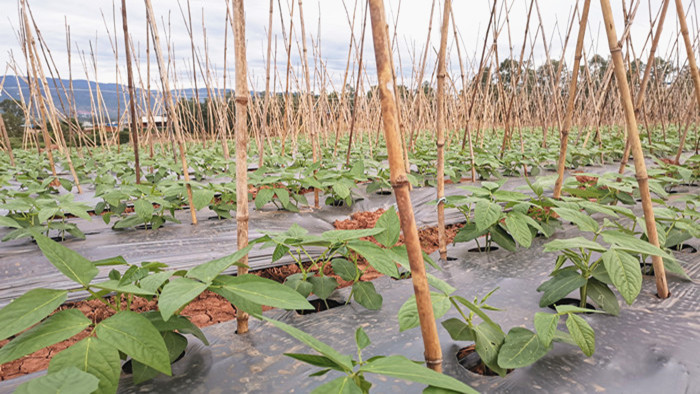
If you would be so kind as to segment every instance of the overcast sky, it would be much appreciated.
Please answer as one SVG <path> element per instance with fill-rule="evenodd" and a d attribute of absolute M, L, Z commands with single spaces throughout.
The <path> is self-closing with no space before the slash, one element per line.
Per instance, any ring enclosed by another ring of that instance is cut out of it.
<path fill-rule="evenodd" d="M 96 80 L 91 50 L 97 64 L 97 81 L 112 82 L 118 80 L 110 37 L 114 40 L 114 12 L 116 16 L 117 43 L 119 52 L 119 80 L 124 83 L 126 75 L 120 11 L 121 3 L 104 0 L 28 0 L 37 24 L 51 52 L 62 78 L 68 78 L 68 59 L 66 47 L 66 22 L 70 27 L 71 37 L 73 78 Z M 365 1 L 344 0 L 305 0 L 303 6 L 310 60 L 313 48 L 320 48 L 322 62 L 335 88 L 340 89 L 346 64 L 351 32 L 349 21 L 355 12 L 355 33 L 358 47 Z M 396 67 L 402 66 L 399 76 L 407 86 L 413 84 L 413 67 L 424 48 L 428 31 L 431 2 L 426 0 L 385 0 L 391 32 L 398 12 L 397 34 L 398 38 L 394 58 Z M 195 45 L 204 68 L 205 56 L 204 25 L 210 67 L 220 88 L 224 69 L 224 41 L 227 9 L 225 0 L 190 0 Z M 169 38 L 178 76 L 177 87 L 192 87 L 190 41 L 179 5 L 187 16 L 187 0 L 152 0 L 163 47 Z M 453 9 L 462 51 L 468 71 L 477 67 L 493 1 L 484 0 L 453 0 Z M 265 0 L 245 1 L 248 69 L 251 89 L 264 90 L 266 41 L 268 26 L 269 2 Z M 510 57 L 511 50 L 518 59 L 523 42 L 529 0 L 497 1 L 502 29 L 498 43 L 500 60 Z M 539 8 L 550 56 L 558 59 L 561 55 L 567 25 L 576 4 L 575 0 L 539 0 Z M 20 20 L 16 3 L 14 8 L 6 6 L 0 24 L 4 39 L 0 43 L 0 63 L 7 66 L 6 74 L 15 74 L 10 65 L 16 64 L 20 73 L 25 73 L 26 64 L 16 35 Z M 145 78 L 146 15 L 144 1 L 128 0 L 127 6 L 130 33 L 138 52 L 136 56 L 141 63 L 141 77 Z M 273 31 L 273 53 L 276 42 L 278 71 L 277 90 L 284 89 L 286 58 L 278 4 L 281 4 L 285 28 L 289 32 L 291 0 L 274 0 Z M 643 50 L 649 30 L 650 20 L 657 16 L 661 0 L 641 0 L 631 32 L 637 57 L 645 58 L 649 45 Z M 609 55 L 599 2 L 592 1 L 585 47 L 588 56 L 597 53 Z M 672 1 L 658 52 L 662 58 L 676 57 L 677 20 Z M 531 56 L 530 44 L 534 42 L 533 61 L 540 65 L 545 59 L 545 47 L 538 29 L 539 19 L 536 8 L 532 14 L 525 60 Z M 435 8 L 425 79 L 430 79 L 434 67 L 439 40 L 439 28 L 442 11 L 442 0 L 437 0 Z M 292 63 L 296 76 L 302 76 L 297 40 L 301 40 L 298 2 L 294 0 Z M 370 23 L 368 19 L 364 59 L 370 79 L 374 79 L 374 62 Z M 448 42 L 451 76 L 459 80 L 459 66 L 454 38 L 451 32 Z M 233 37 L 229 26 L 227 60 L 228 74 L 227 87 L 231 87 L 233 79 Z M 692 36 L 697 37 L 697 10 L 690 0 L 683 0 L 686 7 L 691 6 L 688 19 Z M 612 0 L 619 35 L 622 31 L 622 1 Z M 568 64 L 572 62 L 577 26 L 572 32 L 567 52 Z M 152 88 L 158 88 L 158 72 L 154 61 L 151 71 Z M 509 7 L 510 35 L 505 20 L 504 5 Z M 681 40 L 680 60 L 685 59 Z"/>

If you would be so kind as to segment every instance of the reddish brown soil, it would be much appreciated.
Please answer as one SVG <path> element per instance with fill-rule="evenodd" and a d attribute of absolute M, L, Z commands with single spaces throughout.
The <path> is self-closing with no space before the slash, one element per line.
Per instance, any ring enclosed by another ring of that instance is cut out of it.
<path fill-rule="evenodd" d="M 188 317 L 197 327 L 203 327 L 231 320 L 236 317 L 236 311 L 229 301 L 214 293 L 206 291 L 195 299 L 183 310 L 181 314 Z M 10 379 L 45 369 L 54 355 L 77 342 L 90 335 L 92 329 L 88 329 L 67 340 L 38 351 L 9 363 L 0 365 L 0 381 Z M 56 311 L 71 308 L 77 308 L 96 324 L 116 313 L 99 300 L 85 300 L 63 305 Z M 382 208 L 372 212 L 358 212 L 353 214 L 350 219 L 334 222 L 336 229 L 356 229 L 373 228 L 380 216 L 385 212 Z M 283 283 L 288 276 L 300 272 L 299 267 L 294 264 L 276 267 L 250 272 L 256 275 Z M 424 252 L 431 253 L 438 249 L 438 235 L 436 227 L 429 227 L 418 230 Z M 142 312 L 158 309 L 155 299 L 150 301 L 136 296 L 131 305 L 131 311 Z M 358 263 L 359 268 L 365 271 L 361 278 L 362 281 L 369 281 L 382 276 L 363 259 L 359 258 Z M 342 280 L 339 276 L 335 275 L 330 264 L 326 264 L 324 268 L 324 274 L 334 277 L 338 280 L 340 287 L 352 286 L 352 282 Z M 447 242 L 450 244 L 463 224 L 447 226 Z M 318 272 L 320 267 L 312 267 L 311 272 Z M 0 347 L 8 343 L 9 339 L 0 342 Z M 126 309 L 126 300 L 122 298 L 122 306 Z M 403 235 L 397 244 L 403 244 Z M 365 239 L 375 242 L 373 236 Z M 109 298 L 109 302 L 114 302 L 113 298 Z"/>

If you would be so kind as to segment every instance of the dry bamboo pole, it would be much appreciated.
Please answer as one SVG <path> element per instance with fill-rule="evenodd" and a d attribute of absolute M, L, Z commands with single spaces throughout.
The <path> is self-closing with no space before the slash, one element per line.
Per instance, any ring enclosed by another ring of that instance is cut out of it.
<path fill-rule="evenodd" d="M 133 80 L 133 75 L 131 59 L 131 53 L 129 43 L 130 39 L 128 31 L 127 17 L 126 0 L 122 0 L 122 16 L 125 50 L 125 55 L 127 66 L 127 74 L 129 98 L 129 102 L 131 123 L 131 130 L 134 153 L 135 164 L 134 162 L 136 184 L 140 184 L 140 172 L 139 149 L 139 145 L 137 125 L 137 120 L 135 106 L 136 95 Z"/>
<path fill-rule="evenodd" d="M 642 81 L 635 102 L 635 115 L 638 117 L 643 109 L 646 90 L 650 76 L 651 68 L 654 62 L 655 54 L 661 34 L 665 19 L 666 14 L 670 0 L 664 0 L 662 7 L 661 13 L 658 20 L 656 33 L 652 41 L 652 45 L 650 49 L 649 60 L 647 63 Z M 626 141 L 625 149 L 620 163 L 619 174 L 623 174 L 628 163 L 631 145 L 630 145 L 629 137 Z"/>
<path fill-rule="evenodd" d="M 675 1 L 678 18 L 680 24 L 681 32 L 685 46 L 692 79 L 693 81 L 696 103 L 700 108 L 700 75 L 695 57 L 693 46 L 690 40 L 685 14 L 681 0 L 677 0 Z M 683 134 L 682 134 L 675 160 L 678 163 L 680 159 L 687 134 L 688 128 L 686 128 Z"/>
<path fill-rule="evenodd" d="M 444 156 L 445 134 L 445 98 L 446 54 L 447 40 L 450 18 L 451 4 L 450 0 L 444 0 L 443 19 L 441 29 L 441 34 L 440 47 L 438 57 L 437 92 L 437 131 L 436 147 L 437 149 L 437 203 L 438 225 L 439 251 L 441 260 L 447 261 L 444 208 L 445 199 L 444 182 Z"/>
<path fill-rule="evenodd" d="M 306 39 L 306 33 L 303 13 L 302 0 L 298 0 L 300 24 L 302 36 L 301 38 L 303 54 L 302 61 L 305 77 L 306 88 L 305 95 L 309 113 L 309 124 L 313 163 L 319 162 L 318 141 L 317 132 L 315 123 L 315 119 L 313 115 L 313 94 L 311 88 L 311 84 L 308 63 Z M 319 208 L 319 190 L 314 187 L 314 208 Z"/>
<path fill-rule="evenodd" d="M 392 186 L 394 190 L 399 211 L 401 225 L 406 243 L 412 275 L 412 280 L 415 294 L 425 351 L 425 358 L 428 367 L 438 372 L 442 372 L 442 352 L 439 341 L 422 254 L 408 187 L 409 183 L 406 175 L 401 151 L 400 136 L 396 114 L 397 110 L 391 89 L 391 78 L 389 45 L 385 31 L 385 20 L 383 0 L 369 0 L 376 62 L 378 75 L 378 88 L 381 98 L 383 125 L 389 158 Z"/>
<path fill-rule="evenodd" d="M 581 61 L 583 44 L 591 0 L 585 0 L 581 16 L 580 21 L 571 80 L 569 87 L 569 93 L 563 127 L 560 132 L 560 150 L 557 169 L 558 176 L 554 186 L 553 199 L 560 199 L 565 170 L 565 165 L 567 152 L 569 131 L 572 125 L 572 120 L 576 96 L 580 61 Z"/>
<path fill-rule="evenodd" d="M 419 68 L 419 72 L 415 81 L 416 83 L 416 91 L 417 93 L 413 101 L 413 111 L 418 113 L 418 122 L 412 122 L 413 126 L 409 137 L 410 141 L 409 148 L 413 152 L 415 140 L 417 138 L 416 131 L 420 134 L 420 121 L 423 114 L 421 110 L 424 93 L 422 87 L 423 79 L 427 57 L 430 47 L 430 39 L 432 28 L 433 16 L 435 4 L 435 0 L 432 1 L 432 2 L 427 35 L 425 47 L 420 67 Z"/>
<path fill-rule="evenodd" d="M 41 129 L 43 139 L 52 174 L 56 183 L 57 177 L 51 144 L 51 139 L 48 133 L 46 122 L 47 115 L 45 106 L 41 96 L 41 93 L 37 85 L 38 83 L 36 59 L 33 50 L 33 38 L 29 24 L 25 0 L 20 0 L 21 13 L 23 18 L 24 38 L 23 47 L 25 51 L 25 57 L 28 59 L 27 64 L 28 77 L 27 82 L 30 88 L 30 95 L 34 100 L 39 111 L 42 124 Z M 34 76 L 33 82 L 29 74 Z"/>
<path fill-rule="evenodd" d="M 612 11 L 609 0 L 600 0 L 610 51 L 614 66 L 614 70 L 628 131 L 628 135 L 631 142 L 637 179 L 641 196 L 648 239 L 652 245 L 659 247 L 659 242 L 653 208 L 648 183 L 648 177 L 634 112 L 634 108 L 627 79 L 620 47 L 615 29 Z M 663 299 L 667 298 L 669 294 L 663 261 L 660 256 L 651 256 L 654 269 L 658 296 Z"/>
<path fill-rule="evenodd" d="M 2 135 L 3 142 L 7 150 L 10 161 L 10 165 L 15 168 L 15 160 L 10 141 L 8 133 L 2 115 L 0 115 L 0 132 Z"/>
<path fill-rule="evenodd" d="M 270 134 L 268 123 L 268 113 L 270 101 L 270 82 L 271 60 L 272 38 L 273 10 L 274 12 L 274 0 L 270 0 L 269 9 L 268 29 L 267 40 L 266 68 L 265 87 L 265 94 L 263 107 L 262 124 L 263 130 L 262 137 L 269 140 Z M 258 163 L 259 167 L 263 167 L 264 153 L 264 147 L 258 152 L 259 158 Z M 274 154 L 273 150 L 270 154 Z"/>
<path fill-rule="evenodd" d="M 235 61 L 235 96 L 236 114 L 235 125 L 236 147 L 236 166 L 237 206 L 236 220 L 237 226 L 237 246 L 240 251 L 248 245 L 248 199 L 247 192 L 248 188 L 247 169 L 247 149 L 249 140 L 247 126 L 247 109 L 250 96 L 248 92 L 247 81 L 246 47 L 245 40 L 245 17 L 243 0 L 233 0 L 233 26 Z M 237 316 L 237 334 L 244 334 L 248 332 L 248 314 L 239 310 Z M 248 273 L 248 255 L 239 260 L 242 265 L 238 269 L 238 274 L 242 275 Z"/>
<path fill-rule="evenodd" d="M 180 155 L 180 159 L 182 166 L 192 223 L 193 225 L 197 225 L 196 211 L 194 207 L 193 198 L 186 156 L 184 138 L 179 121 L 169 84 L 167 72 L 167 68 L 165 67 L 157 28 L 150 0 L 145 0 L 147 19 L 150 26 L 154 47 L 156 54 L 166 109 L 168 113 L 169 124 L 172 126 L 175 136 L 178 140 Z"/>
<path fill-rule="evenodd" d="M 358 107 L 358 100 L 360 87 L 363 63 L 364 46 L 367 17 L 368 11 L 367 7 L 365 7 L 360 44 L 359 54 L 358 73 L 353 101 L 353 109 L 349 134 L 348 147 L 346 155 L 346 165 L 349 165 L 355 127 L 357 119 Z"/>

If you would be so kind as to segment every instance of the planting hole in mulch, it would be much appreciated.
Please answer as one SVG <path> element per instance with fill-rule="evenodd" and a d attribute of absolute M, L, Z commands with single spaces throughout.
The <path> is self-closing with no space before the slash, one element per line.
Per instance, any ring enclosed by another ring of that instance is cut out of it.
<path fill-rule="evenodd" d="M 458 350 L 456 356 L 459 364 L 470 372 L 484 376 L 500 376 L 493 371 L 487 366 L 485 365 L 476 351 L 474 343 L 473 344 Z M 511 373 L 514 369 L 507 369 L 506 374 Z"/>
<path fill-rule="evenodd" d="M 553 310 L 556 310 L 555 305 L 565 305 L 576 306 L 576 307 L 580 306 L 580 299 L 572 298 L 563 298 L 553 304 L 548 305 L 547 307 Z M 588 309 L 597 310 L 597 308 L 591 304 L 590 303 L 586 303 L 586 308 Z M 590 314 L 593 312 L 585 312 L 585 314 Z"/>
<path fill-rule="evenodd" d="M 296 313 L 300 315 L 304 315 L 316 313 L 343 306 L 347 304 L 344 302 L 339 302 L 331 299 L 327 299 L 326 301 L 319 299 L 315 299 L 309 301 L 311 305 L 316 309 L 312 310 L 296 310 Z"/>
<path fill-rule="evenodd" d="M 377 195 L 391 195 L 392 193 L 392 191 L 386 190 L 381 190 L 376 192 Z"/>
<path fill-rule="evenodd" d="M 691 245 L 687 244 L 682 244 L 675 247 L 671 248 L 673 252 L 674 251 L 690 254 L 697 253 L 697 248 Z"/>
<path fill-rule="evenodd" d="M 484 247 L 486 246 L 482 246 L 480 247 L 476 247 L 469 249 L 468 248 L 468 252 L 480 252 L 478 253 L 487 252 L 491 252 L 499 250 L 499 248 L 495 246 L 491 246 L 490 248 Z"/>
<path fill-rule="evenodd" d="M 399 278 L 391 277 L 392 280 L 403 280 L 410 279 L 412 276 L 410 271 L 404 270 L 400 270 L 399 273 Z"/>

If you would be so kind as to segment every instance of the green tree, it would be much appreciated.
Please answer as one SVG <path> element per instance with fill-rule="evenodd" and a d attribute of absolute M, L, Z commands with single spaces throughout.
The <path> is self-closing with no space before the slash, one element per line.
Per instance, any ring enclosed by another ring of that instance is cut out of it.
<path fill-rule="evenodd" d="M 23 126 L 25 121 L 24 112 L 20 106 L 14 101 L 8 98 L 0 103 L 0 113 L 3 118 L 9 137 L 19 137 L 22 135 L 24 127 Z"/>

